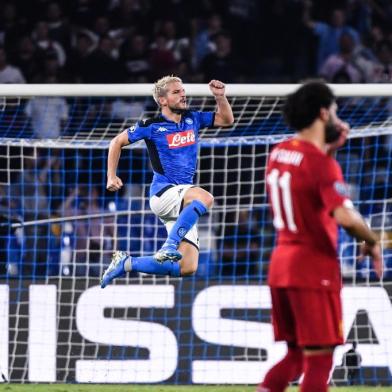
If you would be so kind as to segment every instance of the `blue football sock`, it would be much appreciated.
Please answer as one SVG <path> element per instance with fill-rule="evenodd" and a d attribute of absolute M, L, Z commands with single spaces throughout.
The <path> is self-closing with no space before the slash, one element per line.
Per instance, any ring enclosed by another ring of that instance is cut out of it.
<path fill-rule="evenodd" d="M 131 257 L 132 267 L 132 271 L 141 272 L 150 274 L 161 275 L 167 275 L 175 277 L 180 277 L 180 266 L 178 262 L 166 261 L 161 263 L 154 259 L 153 256 L 145 256 L 141 257 Z"/>
<path fill-rule="evenodd" d="M 197 200 L 194 200 L 188 205 L 183 209 L 169 233 L 166 243 L 167 244 L 178 246 L 181 241 L 192 227 L 193 227 L 201 216 L 205 214 L 208 210 L 206 206 L 201 202 Z"/>

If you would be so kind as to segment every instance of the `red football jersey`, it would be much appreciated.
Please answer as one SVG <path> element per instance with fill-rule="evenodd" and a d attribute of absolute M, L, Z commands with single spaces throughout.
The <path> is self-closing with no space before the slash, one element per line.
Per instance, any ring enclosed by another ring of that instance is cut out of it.
<path fill-rule="evenodd" d="M 337 207 L 346 203 L 350 205 L 349 190 L 343 179 L 341 169 L 336 160 L 319 150 L 316 146 L 309 142 L 292 138 L 277 145 L 272 151 L 269 157 L 266 175 L 267 190 L 273 214 L 273 222 L 278 234 L 277 243 L 272 255 L 269 271 L 268 283 L 273 287 L 303 287 L 310 288 L 339 289 L 341 285 L 340 270 L 337 254 L 338 230 L 337 224 L 331 213 Z"/>

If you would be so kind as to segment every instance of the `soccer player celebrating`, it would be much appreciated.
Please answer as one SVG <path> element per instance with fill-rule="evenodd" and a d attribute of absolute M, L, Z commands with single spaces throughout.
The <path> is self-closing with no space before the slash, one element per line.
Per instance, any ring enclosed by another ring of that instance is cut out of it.
<path fill-rule="evenodd" d="M 103 275 L 101 282 L 102 289 L 114 279 L 130 271 L 161 275 L 180 276 L 192 275 L 197 270 L 199 251 L 198 234 L 196 224 L 199 218 L 211 208 L 213 203 L 213 196 L 205 190 L 192 184 L 197 164 L 198 134 L 200 128 L 216 126 L 228 126 L 234 123 L 234 119 L 231 107 L 225 95 L 225 85 L 216 79 L 209 82 L 209 87 L 216 100 L 217 106 L 216 112 L 204 112 L 192 111 L 188 109 L 185 91 L 181 79 L 174 76 L 165 76 L 155 83 L 153 96 L 161 111 L 159 117 L 143 120 L 125 130 L 113 139 L 110 144 L 108 158 L 107 187 L 108 191 L 118 191 L 123 185 L 121 179 L 115 175 L 122 147 L 144 138 L 147 146 L 154 174 L 150 190 L 150 207 L 165 225 L 168 232 L 168 238 L 159 251 L 153 256 L 131 257 L 128 253 L 121 251 L 114 252 L 111 263 Z"/>
<path fill-rule="evenodd" d="M 339 164 L 330 154 L 345 143 L 349 129 L 348 125 L 340 120 L 336 114 L 337 106 L 332 92 L 326 84 L 315 80 L 303 85 L 287 99 L 284 109 L 284 117 L 289 126 L 298 131 L 295 136 L 277 145 L 270 154 L 266 174 L 267 190 L 273 213 L 273 222 L 277 232 L 277 243 L 271 258 L 268 281 L 271 290 L 272 306 L 272 321 L 276 341 L 287 341 L 288 351 L 285 357 L 267 372 L 263 382 L 257 388 L 257 392 L 281 392 L 304 372 L 301 392 L 326 392 L 334 347 L 343 343 L 342 314 L 340 297 L 341 279 L 337 255 L 338 225 L 342 226 L 349 234 L 361 242 L 361 257 L 372 256 L 374 269 L 380 278 L 382 274 L 382 264 L 381 249 L 376 235 L 368 227 L 359 213 L 354 209 Z"/>

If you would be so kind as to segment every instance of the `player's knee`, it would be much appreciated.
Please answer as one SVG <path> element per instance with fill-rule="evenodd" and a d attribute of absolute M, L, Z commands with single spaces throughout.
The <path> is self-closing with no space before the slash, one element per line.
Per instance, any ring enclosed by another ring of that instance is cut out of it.
<path fill-rule="evenodd" d="M 214 199 L 213 195 L 208 192 L 207 191 L 203 201 L 202 199 L 202 201 L 206 206 L 209 209 L 211 209 L 214 203 Z"/>
<path fill-rule="evenodd" d="M 192 188 L 187 191 L 184 197 L 184 205 L 187 205 L 196 200 L 197 200 L 204 204 L 208 210 L 209 209 L 213 207 L 214 199 L 213 195 L 201 188 L 194 187 L 196 188 Z"/>
<path fill-rule="evenodd" d="M 317 355 L 325 353 L 333 352 L 334 350 L 334 346 L 326 345 L 327 346 L 311 345 L 307 345 L 309 346 L 305 346 L 304 349 L 305 354 L 310 355 Z"/>

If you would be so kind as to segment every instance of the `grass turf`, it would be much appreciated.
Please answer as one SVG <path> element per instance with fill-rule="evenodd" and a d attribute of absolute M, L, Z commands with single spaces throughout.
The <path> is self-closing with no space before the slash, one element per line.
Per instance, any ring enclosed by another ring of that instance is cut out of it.
<path fill-rule="evenodd" d="M 0 386 L 0 392 L 94 392 L 148 392 L 235 392 L 255 392 L 255 386 L 183 386 L 143 385 L 100 385 L 94 384 L 90 385 L 80 384 L 4 384 Z M 392 392 L 392 387 L 338 387 L 334 388 L 330 388 L 330 392 L 388 392 Z M 289 392 L 296 392 L 299 388 L 289 388 Z"/>

